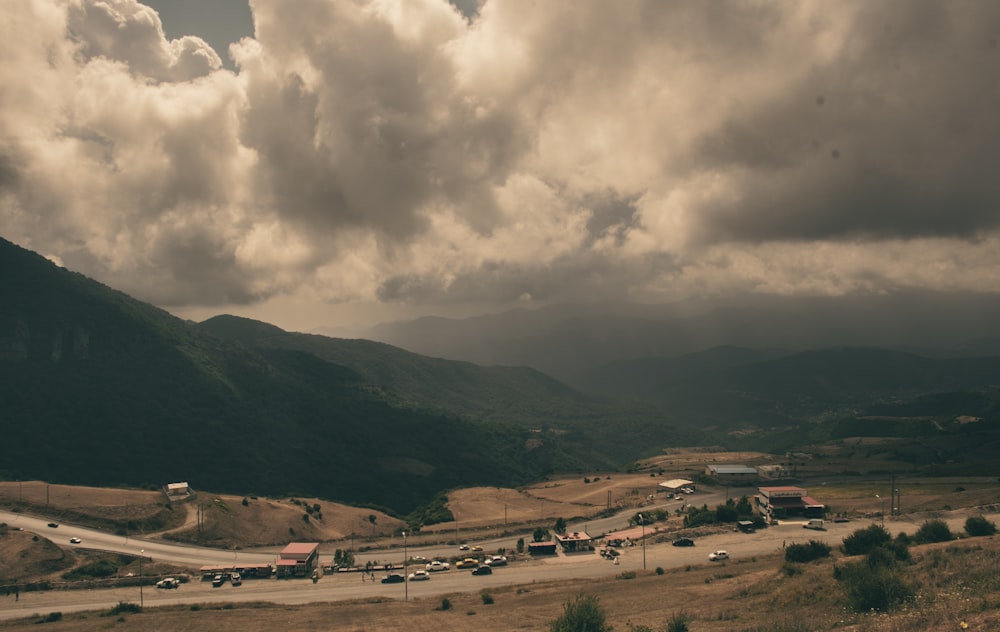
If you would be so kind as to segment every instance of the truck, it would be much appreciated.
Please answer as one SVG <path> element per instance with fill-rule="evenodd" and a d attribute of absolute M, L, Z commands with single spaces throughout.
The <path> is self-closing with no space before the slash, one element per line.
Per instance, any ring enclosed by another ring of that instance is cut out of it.
<path fill-rule="evenodd" d="M 824 521 L 823 519 L 810 519 L 802 526 L 805 528 L 819 530 L 825 530 Z"/>

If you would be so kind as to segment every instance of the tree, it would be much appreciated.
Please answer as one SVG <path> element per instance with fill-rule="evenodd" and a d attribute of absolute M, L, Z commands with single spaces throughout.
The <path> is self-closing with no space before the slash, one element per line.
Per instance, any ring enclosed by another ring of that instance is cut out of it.
<path fill-rule="evenodd" d="M 882 526 L 874 524 L 866 528 L 857 530 L 850 535 L 844 538 L 842 549 L 846 555 L 859 555 L 866 554 L 876 547 L 882 546 L 891 541 L 891 536 Z"/>
<path fill-rule="evenodd" d="M 829 556 L 831 548 L 824 543 L 814 540 L 810 540 L 808 544 L 791 544 L 785 550 L 785 557 L 786 561 L 793 562 L 804 563 Z"/>
<path fill-rule="evenodd" d="M 589 595 L 578 595 L 575 599 L 567 601 L 562 615 L 550 624 L 550 632 L 609 632 L 613 629 L 606 621 L 606 614 L 597 597 Z"/>
<path fill-rule="evenodd" d="M 537 527 L 533 533 L 533 542 L 542 542 L 548 539 L 548 531 L 542 527 Z"/>
<path fill-rule="evenodd" d="M 939 520 L 928 520 L 918 530 L 914 536 L 916 541 L 921 544 L 939 542 L 945 542 L 955 539 L 946 522 Z"/>
<path fill-rule="evenodd" d="M 555 522 L 553 530 L 559 534 L 565 534 L 567 526 L 565 519 L 559 516 Z"/>
<path fill-rule="evenodd" d="M 969 535 L 974 537 L 979 536 L 988 536 L 996 534 L 997 530 L 996 524 L 982 516 L 970 516 L 965 523 L 965 530 Z"/>

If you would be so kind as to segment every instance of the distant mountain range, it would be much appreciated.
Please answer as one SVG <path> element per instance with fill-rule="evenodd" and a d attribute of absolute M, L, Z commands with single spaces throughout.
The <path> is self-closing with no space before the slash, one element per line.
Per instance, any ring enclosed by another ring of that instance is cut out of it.
<path fill-rule="evenodd" d="M 520 309 L 502 313 L 461 319 L 429 317 L 409 321 L 378 324 L 360 335 L 421 354 L 488 365 L 530 366 L 575 386 L 579 375 L 603 365 L 645 357 L 677 357 L 723 347 L 798 351 L 842 347 L 875 347 L 908 351 L 929 357 L 1000 355 L 1000 340 L 995 323 L 1000 322 L 1000 295 L 911 291 L 893 294 L 841 297 L 798 297 L 752 296 L 722 301 L 696 300 L 660 305 L 598 303 L 550 306 L 534 310 Z"/>
<path fill-rule="evenodd" d="M 914 315 L 907 321 L 885 301 L 878 319 L 866 301 L 788 301 L 768 307 L 748 305 L 727 309 L 691 303 L 668 306 L 567 307 L 462 320 L 430 319 L 382 326 L 377 331 L 411 350 L 380 342 L 287 332 L 269 324 L 223 314 L 199 324 L 183 321 L 0 239 L 0 477 L 101 485 L 156 485 L 184 479 L 199 488 L 241 494 L 310 495 L 404 514 L 419 509 L 450 488 L 479 485 L 513 486 L 557 472 L 587 472 L 628 467 L 634 460 L 669 447 L 710 443 L 779 451 L 808 442 L 879 433 L 920 437 L 934 458 L 993 464 L 1000 439 L 1000 356 L 990 354 L 993 299 L 955 296 L 933 308 L 912 296 L 899 299 Z"/>

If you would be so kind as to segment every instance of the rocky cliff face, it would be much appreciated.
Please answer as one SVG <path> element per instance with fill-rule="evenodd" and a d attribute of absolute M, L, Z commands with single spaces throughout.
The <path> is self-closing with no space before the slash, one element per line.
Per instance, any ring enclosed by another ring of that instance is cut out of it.
<path fill-rule="evenodd" d="M 47 335 L 34 336 L 34 338 L 43 340 L 48 337 L 48 358 L 54 363 L 58 363 L 68 356 L 77 359 L 85 359 L 89 356 L 90 334 L 89 329 L 77 326 L 61 328 Z M 33 348 L 32 342 L 33 338 L 31 327 L 24 320 L 16 320 L 6 330 L 0 329 L 0 361 L 17 362 L 27 360 L 33 353 L 37 353 L 43 350 Z"/>

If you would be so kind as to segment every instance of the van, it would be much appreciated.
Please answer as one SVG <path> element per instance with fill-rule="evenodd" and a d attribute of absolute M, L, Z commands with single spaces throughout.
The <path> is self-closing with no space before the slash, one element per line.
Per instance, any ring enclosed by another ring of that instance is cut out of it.
<path fill-rule="evenodd" d="M 802 526 L 805 528 L 819 530 L 825 530 L 824 521 L 823 519 L 810 519 Z"/>

